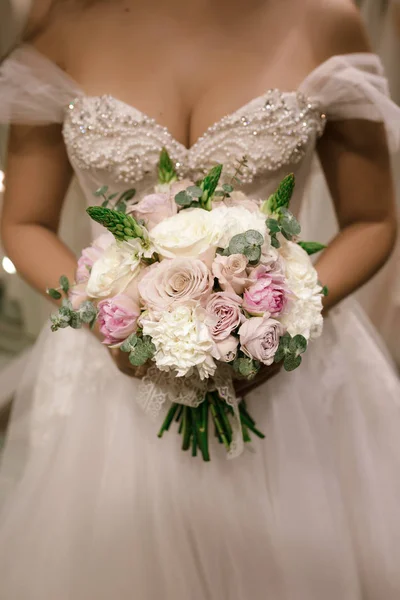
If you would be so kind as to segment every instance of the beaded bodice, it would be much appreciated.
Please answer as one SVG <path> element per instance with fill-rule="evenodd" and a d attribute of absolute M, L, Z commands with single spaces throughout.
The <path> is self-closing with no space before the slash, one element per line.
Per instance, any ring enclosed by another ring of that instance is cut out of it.
<path fill-rule="evenodd" d="M 66 114 L 63 131 L 71 162 L 80 174 L 117 188 L 133 185 L 146 187 L 154 181 L 160 149 L 165 146 L 174 161 L 181 176 L 194 178 L 217 163 L 223 163 L 225 173 L 232 173 L 238 160 L 246 156 L 248 166 L 242 176 L 243 184 L 250 184 L 261 178 L 284 168 L 293 170 L 314 147 L 316 139 L 323 132 L 325 117 L 318 102 L 308 98 L 299 92 L 281 92 L 277 90 L 271 90 L 264 95 L 255 99 L 210 127 L 189 149 L 174 139 L 167 129 L 133 107 L 110 96 L 93 97 L 81 96 L 70 102 Z"/>

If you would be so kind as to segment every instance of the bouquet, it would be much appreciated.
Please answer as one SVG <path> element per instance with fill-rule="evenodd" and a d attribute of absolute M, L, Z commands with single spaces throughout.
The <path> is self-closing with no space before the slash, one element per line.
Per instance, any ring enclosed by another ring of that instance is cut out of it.
<path fill-rule="evenodd" d="M 55 300 L 65 296 L 57 314 L 51 317 L 53 331 L 66 327 L 79 328 L 85 323 L 92 327 L 97 323 L 106 345 L 128 353 L 132 366 L 150 364 L 151 377 L 147 381 L 163 390 L 165 418 L 158 435 L 162 437 L 175 421 L 183 439 L 182 448 L 209 461 L 209 425 L 213 426 L 215 437 L 226 447 L 229 456 L 237 455 L 253 435 L 263 438 L 244 401 L 236 400 L 233 384 L 234 377 L 252 378 L 265 366 L 282 362 L 286 372 L 299 367 L 310 340 L 319 336 L 322 329 L 322 296 L 328 292 L 320 284 L 309 256 L 323 248 L 322 244 L 299 242 L 300 225 L 289 209 L 295 183 L 294 175 L 289 174 L 270 197 L 264 201 L 249 197 L 237 190 L 246 159 L 241 160 L 231 177 L 223 177 L 223 165 L 217 165 L 200 181 L 179 180 L 167 152 L 163 150 L 160 156 L 157 184 L 153 192 L 137 200 L 134 189 L 117 195 L 104 186 L 94 193 L 103 199 L 102 205 L 87 208 L 88 216 L 105 227 L 105 232 L 82 252 L 73 285 L 64 275 L 60 279 L 60 288 L 47 290 Z"/>

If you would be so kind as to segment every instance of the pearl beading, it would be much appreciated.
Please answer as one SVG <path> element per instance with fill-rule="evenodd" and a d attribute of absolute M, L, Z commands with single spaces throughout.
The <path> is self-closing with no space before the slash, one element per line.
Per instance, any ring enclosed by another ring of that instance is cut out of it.
<path fill-rule="evenodd" d="M 255 177 L 267 172 L 275 172 L 287 164 L 298 164 L 304 157 L 308 148 L 323 132 L 326 119 L 318 102 L 309 99 L 299 92 L 282 92 L 278 90 L 270 90 L 264 95 L 253 100 L 243 107 L 214 124 L 188 149 L 173 138 L 168 129 L 133 107 L 110 96 L 92 97 L 82 96 L 72 101 L 67 109 L 63 130 L 65 141 L 73 164 L 82 171 L 95 170 L 97 177 L 111 175 L 116 183 L 130 184 L 140 181 L 155 170 L 161 148 L 166 147 L 180 176 L 199 176 L 217 163 L 223 163 L 225 173 L 232 173 L 238 160 L 247 157 L 247 167 L 241 178 L 244 183 L 251 183 Z"/>

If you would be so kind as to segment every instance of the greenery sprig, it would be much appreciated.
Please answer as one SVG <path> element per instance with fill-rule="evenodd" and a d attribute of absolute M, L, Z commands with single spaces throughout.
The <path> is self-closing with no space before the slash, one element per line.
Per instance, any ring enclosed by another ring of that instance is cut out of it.
<path fill-rule="evenodd" d="M 97 206 L 87 208 L 87 212 L 92 219 L 100 224 L 110 231 L 118 241 L 126 241 L 130 239 L 139 238 L 143 240 L 147 240 L 147 231 L 130 215 L 111 209 Z"/>
<path fill-rule="evenodd" d="M 62 301 L 62 304 L 57 313 L 50 316 L 51 324 L 51 330 L 54 332 L 60 329 L 70 327 L 77 329 L 81 328 L 83 324 L 87 324 L 92 328 L 96 322 L 97 314 L 97 309 L 91 301 L 84 301 L 77 310 L 74 309 L 68 295 L 70 284 L 67 276 L 61 276 L 59 282 L 61 286 L 57 289 L 51 288 L 47 290 L 48 295 L 56 300 L 62 299 L 62 293 L 65 296 Z"/>
<path fill-rule="evenodd" d="M 161 152 L 158 167 L 158 180 L 160 184 L 169 184 L 177 180 L 178 176 L 173 163 L 166 149 L 164 147 Z"/>
<path fill-rule="evenodd" d="M 280 338 L 279 346 L 274 358 L 275 363 L 283 362 L 284 369 L 287 371 L 293 371 L 301 364 L 302 360 L 301 354 L 303 354 L 307 349 L 307 341 L 305 337 L 301 335 L 297 335 L 293 337 L 288 333 Z"/>
<path fill-rule="evenodd" d="M 149 336 L 145 336 L 141 337 L 136 334 L 131 334 L 120 347 L 122 352 L 129 353 L 129 361 L 134 366 L 142 366 L 153 357 L 156 349 Z"/>
<path fill-rule="evenodd" d="M 128 203 L 133 199 L 136 193 L 136 189 L 129 189 L 120 194 L 118 192 L 114 193 L 108 194 L 108 186 L 103 186 L 94 192 L 94 197 L 102 197 L 103 201 L 101 207 L 105 208 L 109 208 L 112 201 L 119 197 L 114 203 L 115 204 L 111 207 L 115 210 L 119 212 L 126 213 Z"/>

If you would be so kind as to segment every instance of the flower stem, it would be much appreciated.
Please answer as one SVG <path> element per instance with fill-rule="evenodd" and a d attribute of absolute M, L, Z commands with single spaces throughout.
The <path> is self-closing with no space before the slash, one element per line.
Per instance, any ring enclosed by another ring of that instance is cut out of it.
<path fill-rule="evenodd" d="M 188 406 L 184 406 L 183 415 L 183 437 L 182 450 L 187 451 L 190 446 L 191 437 L 192 433 L 192 425 L 191 412 Z"/>
<path fill-rule="evenodd" d="M 177 411 L 179 405 L 175 403 L 173 403 L 170 408 L 164 421 L 158 434 L 158 437 L 161 438 L 164 432 L 169 430 L 169 428 L 172 422 Z"/>
<path fill-rule="evenodd" d="M 248 417 L 245 413 L 241 411 L 240 415 L 242 426 L 244 425 L 251 431 L 260 438 L 263 439 L 265 438 L 265 435 L 256 428 L 251 422 Z"/>
<path fill-rule="evenodd" d="M 207 395 L 210 405 L 211 413 L 216 427 L 224 445 L 229 450 L 230 445 L 225 432 L 222 424 L 219 418 L 218 412 L 215 404 L 215 400 L 212 394 Z"/>

